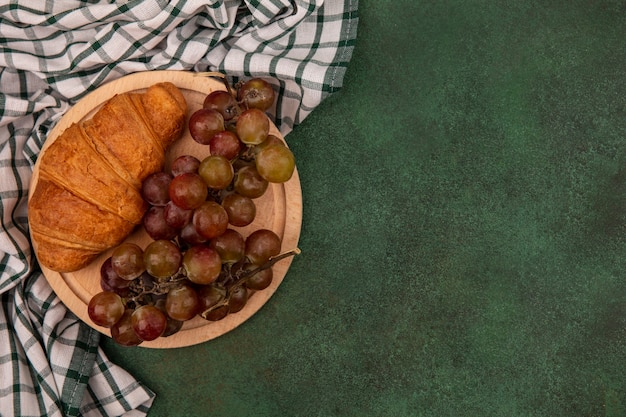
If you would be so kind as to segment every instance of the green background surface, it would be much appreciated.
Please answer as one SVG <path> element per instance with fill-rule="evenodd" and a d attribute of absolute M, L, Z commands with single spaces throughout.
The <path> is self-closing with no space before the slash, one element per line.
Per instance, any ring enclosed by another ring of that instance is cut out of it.
<path fill-rule="evenodd" d="M 108 355 L 158 394 L 150 416 L 626 416 L 626 233 L 626 103 L 626 3 L 622 1 L 473 1 L 361 0 L 358 42 L 342 91 L 326 101 L 286 138 L 298 160 L 304 203 L 301 250 L 276 294 L 255 316 L 230 333 L 201 345 L 165 351 L 115 346 L 109 339 L 102 342 Z"/>

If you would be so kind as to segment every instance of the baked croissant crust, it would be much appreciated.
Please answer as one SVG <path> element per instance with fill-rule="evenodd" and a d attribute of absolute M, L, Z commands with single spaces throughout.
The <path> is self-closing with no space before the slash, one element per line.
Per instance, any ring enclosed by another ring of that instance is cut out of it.
<path fill-rule="evenodd" d="M 142 220 L 147 207 L 141 195 L 141 183 L 147 176 L 163 168 L 166 150 L 184 131 L 188 107 L 180 90 L 170 82 L 154 84 L 143 93 L 124 93 L 112 97 L 89 119 L 70 125 L 42 154 L 39 163 L 39 179 L 29 201 L 29 220 L 31 236 L 39 261 L 43 266 L 58 272 L 71 272 L 85 267 L 104 251 L 120 244 Z"/>

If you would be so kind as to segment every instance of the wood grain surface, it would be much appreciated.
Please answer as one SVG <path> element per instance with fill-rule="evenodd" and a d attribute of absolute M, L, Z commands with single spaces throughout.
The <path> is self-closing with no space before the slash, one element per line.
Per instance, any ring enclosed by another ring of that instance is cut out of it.
<path fill-rule="evenodd" d="M 116 94 L 132 91 L 141 91 L 158 82 L 169 81 L 181 88 L 189 107 L 189 114 L 200 108 L 207 94 L 215 90 L 225 90 L 224 84 L 218 79 L 182 71 L 151 71 L 132 74 L 108 83 L 90 93 L 68 111 L 50 133 L 41 152 L 40 157 L 60 134 L 73 123 L 90 118 L 101 105 Z M 297 168 L 292 178 L 284 184 L 270 184 L 264 196 L 254 200 L 257 207 L 257 216 L 252 224 L 242 228 L 232 227 L 246 236 L 254 230 L 261 228 L 271 229 L 281 237 L 283 252 L 297 247 L 302 221 L 302 196 Z M 204 342 L 224 334 L 237 327 L 253 315 L 269 300 L 283 280 L 293 258 L 287 258 L 274 265 L 274 280 L 268 289 L 254 293 L 243 310 L 217 322 L 210 322 L 198 317 L 186 322 L 181 331 L 169 337 L 142 343 L 141 347 L 156 348 L 172 348 L 188 346 Z M 58 273 L 42 266 L 43 273 L 53 289 L 65 305 L 81 319 L 105 335 L 110 336 L 109 330 L 93 324 L 87 314 L 87 305 L 91 297 L 100 291 L 100 268 L 104 260 L 111 255 L 112 250 L 104 253 L 86 268 L 70 273 Z M 187 130 L 183 137 L 170 147 L 166 157 L 166 169 L 177 156 L 190 154 L 202 159 L 210 154 L 209 147 L 194 142 Z M 151 240 L 142 228 L 138 228 L 127 240 L 146 246 Z M 37 184 L 39 167 L 37 162 L 34 170 L 30 188 L 31 194 Z M 270 123 L 270 133 L 283 139 L 275 125 Z"/>

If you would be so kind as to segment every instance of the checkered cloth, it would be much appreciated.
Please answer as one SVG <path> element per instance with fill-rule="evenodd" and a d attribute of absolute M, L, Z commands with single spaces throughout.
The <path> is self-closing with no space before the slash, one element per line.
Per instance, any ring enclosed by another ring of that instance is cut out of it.
<path fill-rule="evenodd" d="M 246 0 L 220 1 L 186 0 L 78 1 L 19 2 L 13 0 L 0 4 L 0 214 L 2 222 L 0 233 L 0 298 L 0 416 L 85 416 L 146 415 L 156 394 L 109 360 L 99 346 L 100 335 L 70 313 L 52 291 L 37 265 L 29 244 L 27 214 L 27 193 L 33 165 L 50 129 L 70 106 L 90 91 L 106 82 L 132 72 L 165 69 L 216 71 L 228 74 L 234 79 L 263 76 L 272 78 L 280 94 L 274 111 L 276 123 L 284 134 L 301 121 L 325 98 L 339 89 L 354 46 L 357 21 L 357 0 Z"/>

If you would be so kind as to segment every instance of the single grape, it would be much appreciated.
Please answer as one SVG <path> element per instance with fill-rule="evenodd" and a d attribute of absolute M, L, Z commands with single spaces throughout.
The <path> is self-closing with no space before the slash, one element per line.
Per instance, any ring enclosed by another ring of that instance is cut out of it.
<path fill-rule="evenodd" d="M 236 193 L 230 193 L 225 196 L 222 201 L 222 204 L 228 215 L 230 225 L 241 227 L 251 224 L 255 218 L 256 214 L 256 206 L 254 202 L 251 198 L 241 195 L 235 192 Z"/>
<path fill-rule="evenodd" d="M 199 167 L 198 173 L 208 187 L 214 190 L 220 190 L 224 189 L 230 185 L 234 176 L 234 170 L 232 164 L 226 157 L 218 155 L 211 155 L 203 159 Z"/>
<path fill-rule="evenodd" d="M 175 238 L 178 232 L 178 230 L 167 223 L 165 217 L 165 207 L 159 206 L 151 206 L 144 215 L 143 220 L 143 226 L 148 235 L 154 240 L 170 240 Z"/>
<path fill-rule="evenodd" d="M 163 335 L 167 325 L 167 317 L 163 312 L 153 305 L 143 305 L 135 309 L 131 316 L 131 324 L 137 336 L 144 341 L 152 341 Z"/>
<path fill-rule="evenodd" d="M 206 201 L 193 212 L 192 223 L 200 236 L 206 239 L 211 239 L 223 234 L 228 227 L 228 215 L 224 208 L 219 204 L 213 201 Z"/>
<path fill-rule="evenodd" d="M 204 312 L 201 316 L 205 319 L 211 321 L 218 321 L 224 319 L 229 313 L 229 308 L 228 304 L 213 308 Z"/>
<path fill-rule="evenodd" d="M 167 320 L 167 324 L 164 332 L 160 337 L 168 337 L 176 333 L 181 329 L 183 325 L 183 321 L 176 320 L 172 318 L 167 315 L 166 306 L 166 300 L 167 294 L 155 300 L 154 305 L 162 312 L 166 315 Z"/>
<path fill-rule="evenodd" d="M 286 144 L 278 137 L 274 135 L 270 134 L 263 142 L 255 146 L 254 150 L 256 154 L 257 152 L 270 145 L 276 144 L 279 145 L 286 146 Z"/>
<path fill-rule="evenodd" d="M 247 287 L 240 285 L 238 285 L 232 288 L 231 288 L 229 297 L 228 302 L 229 309 L 229 313 L 236 313 L 242 310 L 246 304 L 248 299 Z"/>
<path fill-rule="evenodd" d="M 255 156 L 256 168 L 260 175 L 269 182 L 274 183 L 282 183 L 288 181 L 292 176 L 295 169 L 295 159 L 293 153 L 285 146 L 276 144 L 272 144 L 260 150 Z"/>
<path fill-rule="evenodd" d="M 208 144 L 213 135 L 225 129 L 224 122 L 224 118 L 221 113 L 216 110 L 203 108 L 196 111 L 190 116 L 188 124 L 190 134 L 195 141 L 204 145 Z"/>
<path fill-rule="evenodd" d="M 114 249 L 111 256 L 111 266 L 115 273 L 121 278 L 127 280 L 132 280 L 140 276 L 145 271 L 145 267 L 143 261 L 143 250 L 136 244 L 128 242 L 124 242 Z"/>
<path fill-rule="evenodd" d="M 273 272 L 272 268 L 266 268 L 257 272 L 248 278 L 245 282 L 245 286 L 250 289 L 255 290 L 262 290 L 268 287 L 271 283 L 273 279 Z"/>
<path fill-rule="evenodd" d="M 228 263 L 233 264 L 239 261 L 243 258 L 245 251 L 245 240 L 239 232 L 233 229 L 227 229 L 222 235 L 210 240 L 209 247 L 215 250 L 220 256 L 222 263 Z"/>
<path fill-rule="evenodd" d="M 207 95 L 203 103 L 203 108 L 217 110 L 223 117 L 227 121 L 232 119 L 238 114 L 238 107 L 236 99 L 231 94 L 226 91 L 220 90 L 216 90 Z"/>
<path fill-rule="evenodd" d="M 170 289 L 167 295 L 165 303 L 165 308 L 168 316 L 179 321 L 186 321 L 192 319 L 197 314 L 200 303 L 196 291 L 191 286 L 185 285 L 181 285 L 181 286 Z"/>
<path fill-rule="evenodd" d="M 95 325 L 109 328 L 119 321 L 124 313 L 125 307 L 121 297 L 116 293 L 108 291 L 103 291 L 94 295 L 90 300 L 88 304 L 88 315 Z"/>
<path fill-rule="evenodd" d="M 169 240 L 156 240 L 149 244 L 144 251 L 144 262 L 147 272 L 152 276 L 158 279 L 163 279 L 171 277 L 177 273 L 180 268 L 182 261 L 182 255 L 180 250 L 176 244 Z"/>
<path fill-rule="evenodd" d="M 191 221 L 193 210 L 182 209 L 170 201 L 165 206 L 163 215 L 166 224 L 171 227 L 175 229 L 181 229 L 185 226 Z"/>
<path fill-rule="evenodd" d="M 110 330 L 112 339 L 119 344 L 123 346 L 136 346 L 142 343 L 142 340 L 138 337 L 133 328 L 131 319 L 133 310 L 131 309 L 126 309 L 120 320 L 112 326 Z"/>
<path fill-rule="evenodd" d="M 266 114 L 261 110 L 255 108 L 251 108 L 243 112 L 238 118 L 236 124 L 236 131 L 237 135 L 242 142 L 247 145 L 257 145 L 263 142 L 267 138 L 269 131 L 269 120 Z"/>
<path fill-rule="evenodd" d="M 261 265 L 266 262 L 272 257 L 280 254 L 281 248 L 281 241 L 278 235 L 274 232 L 268 229 L 258 229 L 250 234 L 246 239 L 245 250 L 245 254 L 250 263 L 257 265 Z"/>
<path fill-rule="evenodd" d="M 184 323 L 183 321 L 176 320 L 169 317 L 167 317 L 167 323 L 166 328 L 164 332 L 161 337 L 168 337 L 180 331 Z"/>
<path fill-rule="evenodd" d="M 129 293 L 129 286 L 131 282 L 130 280 L 126 280 L 120 277 L 114 270 L 112 266 L 112 261 L 111 257 L 108 257 L 101 266 L 100 271 L 100 285 L 102 290 L 114 292 L 122 297 L 126 297 Z"/>
<path fill-rule="evenodd" d="M 192 155 L 181 155 L 174 160 L 171 164 L 170 171 L 173 176 L 177 176 L 184 173 L 197 173 L 197 170 L 200 164 L 200 160 Z"/>
<path fill-rule="evenodd" d="M 196 245 L 187 250 L 184 255 L 182 263 L 187 277 L 193 283 L 204 285 L 210 284 L 216 280 L 221 273 L 222 261 L 218 252 L 205 245 Z"/>
<path fill-rule="evenodd" d="M 266 81 L 260 78 L 253 78 L 244 83 L 238 90 L 238 100 L 244 102 L 248 108 L 256 108 L 264 111 L 269 109 L 275 101 L 275 93 L 271 85 Z"/>
<path fill-rule="evenodd" d="M 211 155 L 219 155 L 224 157 L 229 160 L 234 160 L 239 154 L 242 149 L 242 143 L 234 132 L 225 130 L 217 133 L 210 139 L 209 144 Z"/>
<path fill-rule="evenodd" d="M 156 206 L 164 206 L 169 200 L 169 195 L 168 190 L 169 184 L 172 179 L 172 175 L 163 171 L 159 171 L 149 175 L 142 183 L 142 195 L 144 200 L 151 205 Z"/>
<path fill-rule="evenodd" d="M 182 240 L 182 241 L 191 246 L 201 244 L 207 242 L 208 239 L 203 237 L 199 235 L 194 224 L 191 222 L 184 226 L 181 230 L 179 236 Z"/>
<path fill-rule="evenodd" d="M 224 300 L 226 295 L 226 291 L 223 287 L 215 285 L 203 285 L 198 287 L 197 294 L 199 301 L 198 311 L 200 315 L 204 314 Z"/>
<path fill-rule="evenodd" d="M 267 190 L 269 182 L 262 177 L 258 172 L 255 165 L 246 165 L 237 170 L 233 184 L 234 191 L 243 196 L 253 199 L 261 197 Z"/>
<path fill-rule="evenodd" d="M 193 173 L 185 173 L 174 177 L 170 183 L 169 190 L 170 199 L 178 206 L 183 209 L 194 209 L 200 206 L 206 199 L 208 195 L 208 191 L 207 186 L 200 175 Z"/>

